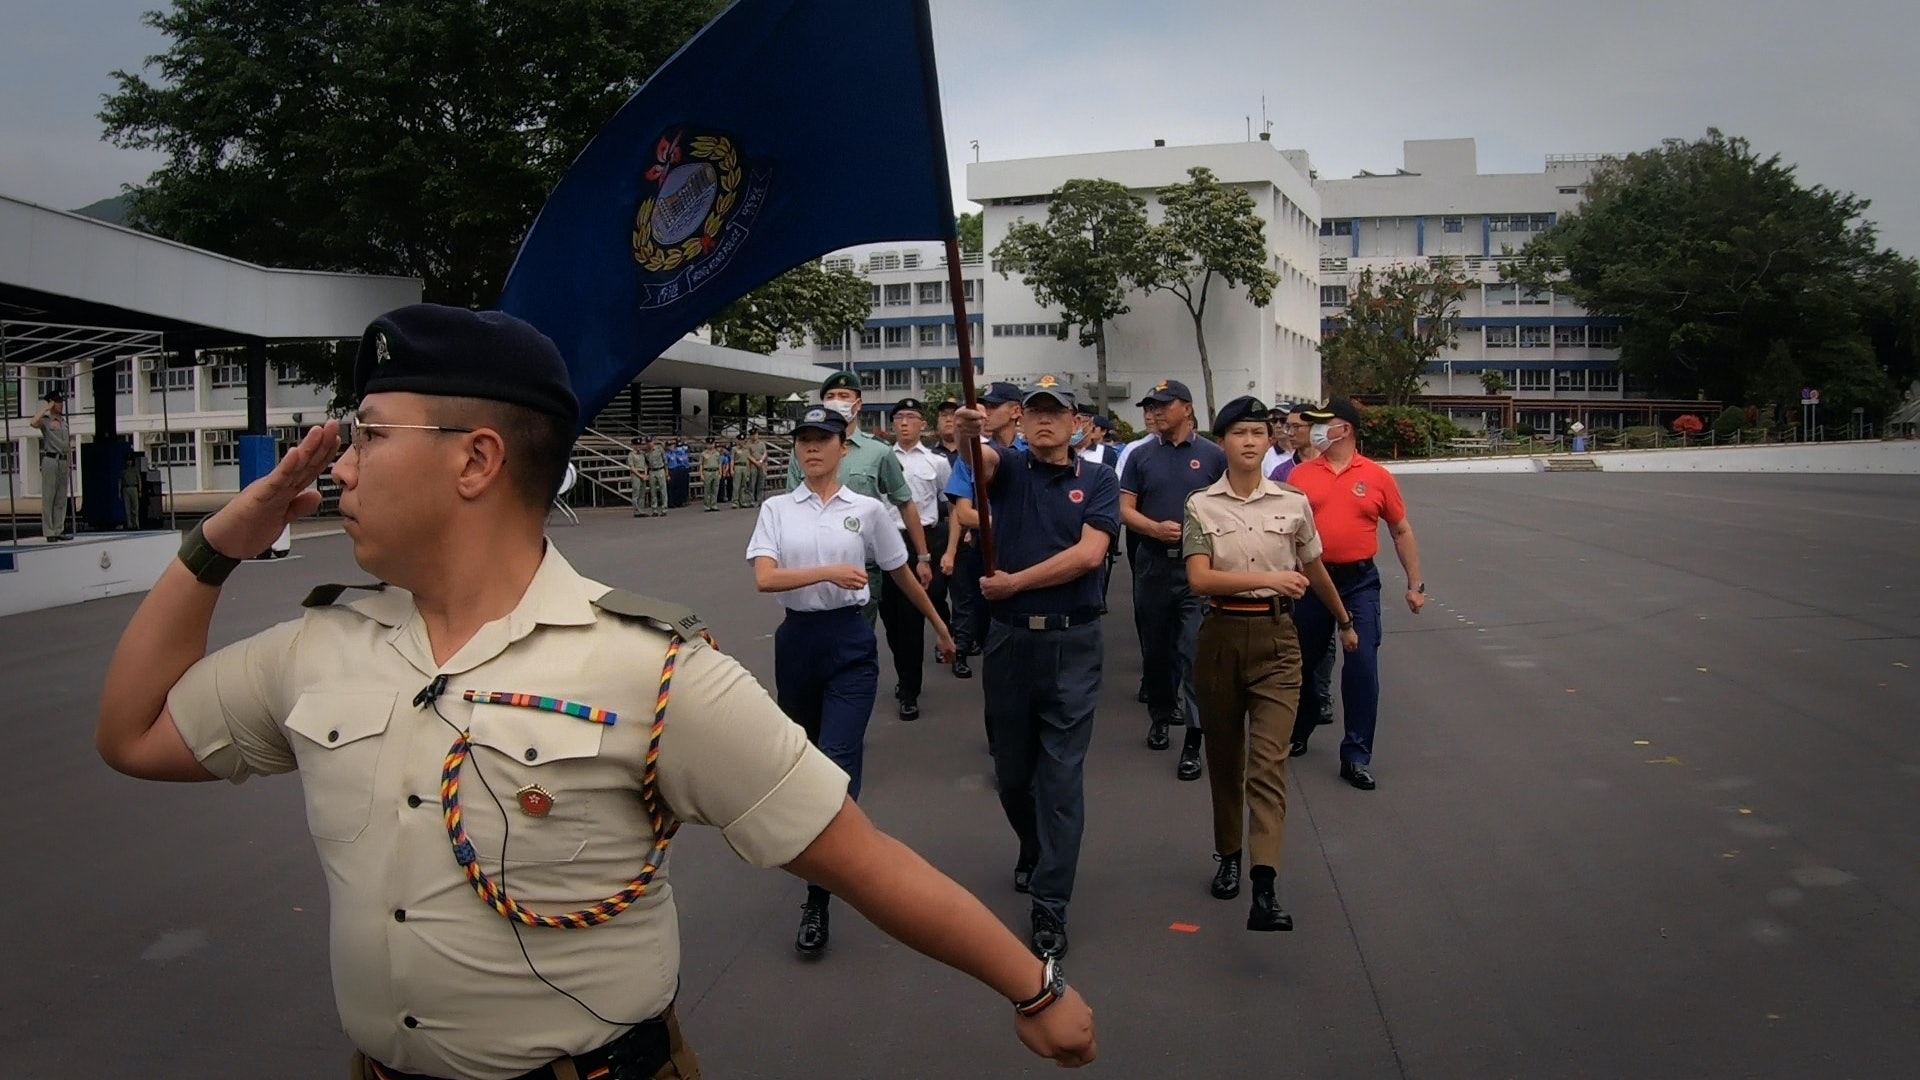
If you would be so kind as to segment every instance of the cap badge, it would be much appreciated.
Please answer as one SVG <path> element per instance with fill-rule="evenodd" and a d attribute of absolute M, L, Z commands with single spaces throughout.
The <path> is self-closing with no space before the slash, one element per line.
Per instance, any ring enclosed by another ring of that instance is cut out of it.
<path fill-rule="evenodd" d="M 376 364 L 384 364 L 391 360 L 390 351 L 385 331 L 375 331 L 375 354 Z"/>
<path fill-rule="evenodd" d="M 1155 387 L 1155 392 L 1163 392 L 1167 390 L 1169 385 L 1168 381 L 1160 381 Z"/>
<path fill-rule="evenodd" d="M 1052 375 L 1045 375 L 1037 382 L 1037 388 L 1042 389 L 1055 389 L 1058 385 L 1058 381 L 1056 377 Z"/>
<path fill-rule="evenodd" d="M 554 797 L 540 785 L 530 784 L 519 789 L 516 793 L 516 800 L 522 812 L 529 817 L 543 818 L 549 815 L 554 805 Z"/>

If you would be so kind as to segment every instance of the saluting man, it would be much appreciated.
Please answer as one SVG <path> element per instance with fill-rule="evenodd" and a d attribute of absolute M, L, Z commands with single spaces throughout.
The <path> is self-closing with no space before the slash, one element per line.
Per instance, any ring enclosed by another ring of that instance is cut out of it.
<path fill-rule="evenodd" d="M 1142 662 L 1150 723 L 1147 745 L 1157 751 L 1168 747 L 1170 724 L 1184 720 L 1186 732 L 1176 774 L 1181 781 L 1200 778 L 1202 734 L 1194 686 L 1194 668 L 1203 604 L 1189 586 L 1181 542 L 1187 496 L 1218 481 L 1228 468 L 1225 452 L 1198 434 L 1191 393 L 1182 382 L 1162 381 L 1139 403 L 1161 437 L 1132 451 L 1120 477 L 1120 512 L 1123 523 L 1138 535 L 1134 580 L 1134 601 L 1142 635 Z"/>
<path fill-rule="evenodd" d="M 70 479 L 70 428 L 65 412 L 66 395 L 63 390 L 55 389 L 46 394 L 44 407 L 30 422 L 30 427 L 40 432 L 41 495 L 42 501 L 42 538 L 49 543 L 73 539 L 72 525 L 67 516 Z"/>
<path fill-rule="evenodd" d="M 139 778 L 197 782 L 300 771 L 312 839 L 327 872 L 335 995 L 358 1080 L 697 1077 L 698 1067 L 672 1012 L 679 975 L 677 921 L 664 854 L 680 821 L 716 826 L 741 857 L 825 884 L 902 942 L 971 974 L 1020 1004 L 1019 1038 L 1064 1065 L 1092 1060 L 1094 1036 L 1085 1004 L 974 899 L 902 845 L 878 833 L 847 797 L 847 775 L 816 750 L 740 665 L 707 645 L 699 618 L 686 609 L 621 592 L 580 576 L 542 535 L 546 512 L 564 474 L 580 411 L 557 348 L 531 326 L 504 314 L 416 304 L 375 319 L 356 359 L 357 413 L 312 430 L 275 470 L 193 530 L 129 623 L 107 672 L 95 744 L 110 766 Z M 352 605 L 334 606 L 342 587 L 315 590 L 304 616 L 205 656 L 209 625 L 226 576 L 321 501 L 312 485 L 344 447 L 334 470 L 356 563 L 383 583 Z"/>

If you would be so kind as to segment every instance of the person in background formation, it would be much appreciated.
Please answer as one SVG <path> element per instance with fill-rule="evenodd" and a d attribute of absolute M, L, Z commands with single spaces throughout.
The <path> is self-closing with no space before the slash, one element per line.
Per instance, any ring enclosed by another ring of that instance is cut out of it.
<path fill-rule="evenodd" d="M 775 679 L 780 707 L 849 778 L 848 797 L 857 800 L 861 785 L 865 733 L 878 691 L 877 643 L 871 626 L 862 615 L 870 593 L 867 565 L 878 565 L 918 615 L 934 623 L 941 660 L 952 658 L 950 633 L 915 577 L 899 527 L 888 521 L 884 503 L 842 487 L 837 474 L 847 450 L 846 423 L 841 413 L 821 406 L 809 409 L 795 428 L 795 456 L 803 470 L 803 482 L 789 496 L 763 503 L 747 552 L 759 591 L 776 594 L 787 613 L 775 636 Z M 810 882 L 795 945 L 803 955 L 818 956 L 829 942 L 829 889 Z"/>
<path fill-rule="evenodd" d="M 1160 437 L 1158 429 L 1165 416 L 1164 412 L 1150 413 L 1143 408 L 1142 434 L 1121 447 L 1114 468 L 1117 476 L 1123 476 L 1126 465 L 1132 454 L 1140 448 L 1156 443 Z M 1123 519 L 1123 532 L 1120 545 L 1127 559 L 1130 570 L 1130 579 L 1140 572 L 1142 558 L 1139 548 L 1143 536 L 1126 525 Z M 1144 656 L 1149 635 L 1145 623 L 1145 614 L 1136 604 L 1133 612 L 1136 641 L 1140 648 L 1140 655 Z M 1148 679 L 1144 662 L 1136 694 L 1136 701 L 1145 705 L 1148 701 Z"/>
<path fill-rule="evenodd" d="M 931 448 L 953 465 L 960 459 L 955 427 L 954 415 L 961 403 L 949 397 L 937 404 L 937 439 Z"/>
<path fill-rule="evenodd" d="M 64 390 L 54 389 L 46 394 L 43 407 L 30 422 L 30 426 L 39 432 L 42 512 L 42 538 L 48 543 L 70 540 L 74 537 L 73 526 L 68 516 L 71 469 L 70 455 L 71 441 L 69 421 L 65 414 L 66 396 Z"/>
<path fill-rule="evenodd" d="M 1143 633 L 1142 664 L 1146 679 L 1150 728 L 1146 745 L 1155 751 L 1169 747 L 1169 726 L 1185 721 L 1185 736 L 1176 774 L 1181 781 L 1197 780 L 1202 773 L 1201 752 L 1203 737 L 1195 698 L 1193 669 L 1203 606 L 1189 586 L 1181 546 L 1187 496 L 1218 481 L 1227 469 L 1226 455 L 1218 446 L 1198 435 L 1191 395 L 1183 383 L 1172 380 L 1160 382 L 1140 404 L 1161 435 L 1129 456 L 1120 479 L 1120 511 L 1123 522 L 1140 535 L 1134 581 L 1135 614 Z"/>
<path fill-rule="evenodd" d="M 692 469 L 692 457 L 684 439 L 676 439 L 666 454 L 670 487 L 668 507 L 686 506 L 690 500 L 690 481 Z"/>
<path fill-rule="evenodd" d="M 105 676 L 95 744 L 116 771 L 154 781 L 232 780 L 297 771 L 327 888 L 334 991 L 356 1078 L 698 1077 L 672 1008 L 680 976 L 676 898 L 664 856 L 679 821 L 716 827 L 742 858 L 829 885 L 900 941 L 969 973 L 1038 1014 L 1015 1020 L 1019 1039 L 1062 1064 L 1083 1064 L 1096 1054 L 1090 1014 L 984 907 L 902 845 L 878 832 L 846 795 L 847 775 L 813 747 L 739 664 L 710 647 L 697 614 L 582 578 L 542 534 L 575 435 L 578 409 L 559 350 L 529 325 L 500 313 L 417 305 L 384 314 L 366 330 L 354 368 L 356 413 L 313 429 L 272 471 L 192 530 L 127 625 Z M 332 466 L 355 562 L 380 582 L 360 601 L 337 606 L 346 586 L 316 588 L 303 616 L 206 655 L 209 627 L 227 575 L 321 502 L 313 483 Z M 296 1059 L 273 1074 L 315 1072 Z"/>
<path fill-rule="evenodd" d="M 767 463 L 767 446 L 758 429 L 751 429 L 742 445 L 737 449 L 735 466 L 737 507 L 744 508 L 756 507 L 762 502 Z"/>
<path fill-rule="evenodd" d="M 632 517 L 650 516 L 649 501 L 651 478 L 647 457 L 647 439 L 643 436 L 633 439 L 626 463 L 632 477 Z"/>
<path fill-rule="evenodd" d="M 1326 567 L 1358 631 L 1359 645 L 1342 662 L 1341 681 L 1345 734 L 1340 750 L 1340 776 L 1357 789 L 1373 790 L 1377 784 L 1370 770 L 1380 691 L 1378 655 L 1382 634 L 1380 594 L 1382 580 L 1375 564 L 1379 524 L 1385 521 L 1407 578 L 1406 604 L 1418 616 L 1427 601 L 1417 542 L 1395 478 L 1384 467 L 1360 454 L 1357 442 L 1362 413 L 1350 399 L 1334 398 L 1325 409 L 1303 414 L 1311 425 L 1310 440 L 1321 455 L 1294 468 L 1288 482 L 1308 496 L 1323 544 Z M 1309 596 L 1295 608 L 1294 616 L 1309 671 L 1322 662 L 1331 666 L 1331 640 L 1336 616 L 1328 606 Z M 1291 739 L 1290 756 L 1302 756 L 1323 705 L 1317 699 L 1312 708 L 1300 708 Z"/>
<path fill-rule="evenodd" d="M 1262 464 L 1267 478 L 1279 483 L 1286 483 L 1293 470 L 1300 464 L 1319 456 L 1319 451 L 1312 446 L 1311 439 L 1312 424 L 1304 418 L 1309 406 L 1295 405 L 1275 412 L 1277 424 L 1274 450 Z"/>
<path fill-rule="evenodd" d="M 1081 414 L 1084 418 L 1085 432 L 1083 441 L 1078 448 L 1082 460 L 1099 464 L 1114 470 L 1118 463 L 1119 449 L 1111 440 L 1112 420 L 1105 415 L 1094 415 L 1083 405 Z M 1108 610 L 1108 599 L 1113 569 L 1121 553 L 1121 538 L 1116 534 L 1110 547 L 1108 558 L 1101 571 L 1101 612 L 1104 617 Z"/>
<path fill-rule="evenodd" d="M 646 509 L 651 516 L 666 516 L 669 504 L 669 473 L 667 453 L 664 447 L 650 436 L 642 436 L 647 474 L 647 492 Z"/>
<path fill-rule="evenodd" d="M 903 515 L 916 514 L 932 550 L 916 559 L 915 570 L 929 569 L 920 579 L 943 624 L 951 619 L 945 603 L 947 577 L 937 566 L 944 553 L 947 530 L 941 514 L 945 489 L 952 473 L 948 461 L 922 444 L 927 406 L 917 399 L 904 398 L 893 405 L 889 418 L 896 440 L 892 448 L 913 495 L 913 502 L 904 508 L 886 504 L 887 515 L 905 545 L 907 541 Z M 923 686 L 925 642 L 923 620 L 906 592 L 887 583 L 883 588 L 880 611 L 897 676 L 895 693 L 900 720 L 914 721 L 921 715 L 918 702 Z"/>
<path fill-rule="evenodd" d="M 1358 635 L 1321 560 L 1321 542 L 1305 495 L 1264 478 L 1260 471 L 1271 440 L 1270 413 L 1258 399 L 1242 396 L 1221 408 L 1212 429 L 1228 457 L 1229 467 L 1222 479 L 1190 496 L 1185 512 L 1183 550 L 1193 591 L 1209 599 L 1199 638 L 1196 686 L 1207 755 L 1217 870 L 1210 888 L 1213 896 L 1224 901 L 1240 895 L 1244 845 L 1250 851 L 1253 894 L 1247 925 L 1253 931 L 1292 930 L 1292 918 L 1279 905 L 1276 887 L 1286 812 L 1286 760 L 1301 689 L 1301 653 L 1290 609 L 1310 589 L 1334 614 L 1345 649 L 1358 648 Z"/>
<path fill-rule="evenodd" d="M 956 456 L 946 493 L 950 503 L 948 548 L 943 563 L 956 622 L 956 642 L 961 651 L 953 666 L 954 677 L 964 679 L 973 677 L 967 657 L 980 655 L 986 641 L 988 608 L 979 583 L 985 572 L 978 532 L 979 516 L 974 504 L 973 474 L 963 452 Z M 984 415 L 982 443 L 1009 448 L 1020 442 L 1021 390 L 1008 382 L 992 382 L 976 396 Z"/>
<path fill-rule="evenodd" d="M 719 509 L 720 485 L 724 462 L 724 456 L 715 438 L 709 437 L 700 458 L 699 467 L 703 489 L 704 512 L 715 512 Z"/>
<path fill-rule="evenodd" d="M 901 508 L 913 503 L 912 491 L 890 446 L 858 428 L 863 402 L 858 377 L 851 372 L 835 371 L 824 379 L 820 389 L 825 407 L 840 413 L 847 423 L 848 448 L 839 470 L 838 481 L 850 490 Z M 931 565 L 919 561 L 929 550 L 917 515 L 904 515 L 909 551 L 923 586 L 931 579 Z M 797 490 L 803 481 L 798 460 L 789 465 L 788 491 Z M 878 593 L 873 593 L 865 613 L 870 627 L 878 615 Z M 870 577 L 878 569 L 869 565 Z"/>
<path fill-rule="evenodd" d="M 736 502 L 735 492 L 736 458 L 735 443 L 730 438 L 722 439 L 720 444 L 722 456 L 720 492 L 719 497 L 722 508 Z"/>
<path fill-rule="evenodd" d="M 1018 841 L 1013 887 L 1032 896 L 1030 943 L 1038 956 L 1059 957 L 1068 951 L 1067 918 L 1085 820 L 1084 763 L 1091 738 L 1103 662 L 1097 574 L 1118 527 L 1119 487 L 1110 470 L 1079 460 L 1069 445 L 1076 396 L 1055 377 L 1045 375 L 1023 396 L 1021 425 L 1029 445 L 1024 449 L 986 444 L 980 449 L 982 486 L 990 501 L 998 565 L 981 583 L 992 612 L 984 660 L 985 715 L 991 733 L 997 792 Z M 977 437 L 988 417 L 981 410 L 963 409 L 957 416 L 962 438 Z"/>
<path fill-rule="evenodd" d="M 125 522 L 123 527 L 129 531 L 141 530 L 143 523 L 142 505 L 143 479 L 138 457 L 129 449 L 118 480 Z"/>

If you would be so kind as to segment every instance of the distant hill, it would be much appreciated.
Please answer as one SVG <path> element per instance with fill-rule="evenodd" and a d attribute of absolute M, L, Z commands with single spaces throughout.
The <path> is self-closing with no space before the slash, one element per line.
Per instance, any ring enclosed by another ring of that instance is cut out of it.
<path fill-rule="evenodd" d="M 122 195 L 98 201 L 73 211 L 78 214 L 116 225 L 127 226 L 129 196 Z"/>

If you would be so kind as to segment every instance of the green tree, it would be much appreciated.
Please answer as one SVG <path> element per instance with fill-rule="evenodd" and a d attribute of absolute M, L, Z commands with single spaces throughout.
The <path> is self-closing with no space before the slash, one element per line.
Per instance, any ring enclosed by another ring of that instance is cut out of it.
<path fill-rule="evenodd" d="M 1506 393 L 1512 388 L 1504 373 L 1498 369 L 1488 368 L 1481 371 L 1480 382 L 1487 396 L 1496 396 Z"/>
<path fill-rule="evenodd" d="M 171 9 L 144 17 L 171 45 L 146 62 L 157 78 L 121 71 L 99 117 L 116 145 L 164 151 L 168 162 L 132 192 L 132 222 L 161 235 L 267 265 L 418 276 L 429 300 L 474 307 L 494 304 L 522 238 L 552 187 L 598 129 L 660 64 L 721 9 L 721 0 L 560 0 L 539 4 L 412 0 L 373 4 L 352 0 L 174 0 Z"/>
<path fill-rule="evenodd" d="M 1348 307 L 1331 320 L 1334 325 L 1322 341 L 1323 377 L 1336 393 L 1348 396 L 1361 393 L 1385 395 L 1389 407 L 1404 406 L 1419 392 L 1428 364 L 1457 344 L 1460 302 L 1471 285 L 1451 258 L 1435 257 L 1422 264 L 1397 265 L 1377 274 L 1371 267 L 1363 271 L 1350 289 Z"/>
<path fill-rule="evenodd" d="M 975 253 L 984 251 L 984 236 L 983 211 L 956 215 L 956 226 L 961 250 L 965 253 Z"/>
<path fill-rule="evenodd" d="M 1069 181 L 1053 191 L 1045 224 L 1017 221 L 993 252 L 1003 278 L 1019 272 L 1041 305 L 1058 309 L 1063 326 L 1077 326 L 1080 346 L 1094 348 L 1096 361 L 1095 407 L 1104 413 L 1108 406 L 1108 358 L 1105 325 L 1129 311 L 1128 284 L 1141 259 L 1141 244 L 1149 229 L 1144 201 L 1114 181 L 1079 179 Z"/>
<path fill-rule="evenodd" d="M 1195 167 L 1188 170 L 1189 181 L 1162 189 L 1157 195 L 1164 212 L 1160 223 L 1149 227 L 1134 274 L 1135 284 L 1147 291 L 1167 291 L 1181 300 L 1191 317 L 1199 356 L 1209 425 L 1217 411 L 1214 377 L 1204 331 L 1204 318 L 1214 281 L 1245 290 L 1247 301 L 1262 309 L 1269 303 L 1280 276 L 1271 268 L 1262 219 L 1256 215 L 1253 197 L 1240 188 L 1222 185 L 1208 168 Z"/>
<path fill-rule="evenodd" d="M 762 354 L 771 353 L 784 344 L 798 349 L 810 339 L 816 342 L 837 340 L 865 324 L 870 312 L 870 286 L 866 279 L 848 269 L 827 270 L 817 261 L 798 267 L 726 306 L 710 322 L 715 344 Z"/>
<path fill-rule="evenodd" d="M 1783 404 L 1803 386 L 1816 386 L 1839 407 L 1890 405 L 1897 377 L 1912 370 L 1920 278 L 1913 261 L 1879 248 L 1873 226 L 1864 219 L 1868 201 L 1819 186 L 1804 186 L 1779 156 L 1761 157 L 1746 140 L 1711 130 L 1699 141 L 1673 141 L 1602 167 L 1593 176 L 1584 206 L 1529 243 L 1511 277 L 1537 288 L 1549 283 L 1596 315 L 1623 318 L 1622 366 L 1667 396 Z"/>

